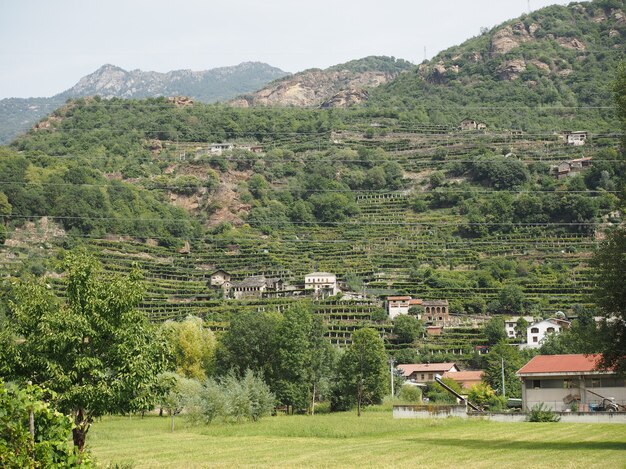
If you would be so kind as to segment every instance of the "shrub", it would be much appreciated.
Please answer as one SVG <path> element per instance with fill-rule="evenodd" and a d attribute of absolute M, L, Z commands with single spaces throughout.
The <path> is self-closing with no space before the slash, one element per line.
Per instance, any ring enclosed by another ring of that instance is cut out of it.
<path fill-rule="evenodd" d="M 546 408 L 543 403 L 534 405 L 531 410 L 526 419 L 529 422 L 556 422 L 560 421 L 560 417 L 555 412 L 551 410 Z"/>
<path fill-rule="evenodd" d="M 398 396 L 400 400 L 404 402 L 417 403 L 422 403 L 422 392 L 420 388 L 416 386 L 405 384 L 401 388 Z"/>
<path fill-rule="evenodd" d="M 45 391 L 40 387 L 33 385 L 27 385 L 24 389 L 13 385 L 6 385 L 0 380 L 0 467 L 12 468 L 27 467 L 91 467 L 91 463 L 87 455 L 80 456 L 73 451 L 68 444 L 68 440 L 71 434 L 72 426 L 71 418 L 54 410 L 51 405 L 43 400 Z M 29 414 L 31 410 L 34 418 L 34 438 L 31 437 L 29 430 Z"/>

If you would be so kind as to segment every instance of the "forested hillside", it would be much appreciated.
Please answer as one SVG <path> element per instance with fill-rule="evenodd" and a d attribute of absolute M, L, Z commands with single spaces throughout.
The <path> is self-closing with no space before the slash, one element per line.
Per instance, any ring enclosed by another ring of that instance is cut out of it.
<path fill-rule="evenodd" d="M 624 0 L 606 0 L 547 7 L 490 29 L 458 46 L 448 49 L 391 82 L 372 91 L 368 106 L 374 114 L 384 108 L 389 113 L 420 122 L 447 124 L 468 117 L 484 122 L 490 127 L 518 129 L 529 131 L 558 127 L 569 121 L 567 128 L 611 131 L 613 119 L 611 100 L 610 80 L 626 52 L 626 10 Z"/>
<path fill-rule="evenodd" d="M 451 352 L 468 359 L 484 339 L 478 326 L 486 314 L 524 314 L 546 318 L 561 310 L 570 316 L 591 305 L 588 258 L 604 229 L 623 222 L 620 198 L 626 189 L 626 163 L 618 142 L 622 128 L 614 108 L 611 86 L 618 64 L 611 30 L 623 34 L 624 23 L 614 3 L 604 1 L 565 8 L 550 8 L 489 32 L 439 56 L 447 68 L 456 55 L 477 51 L 483 60 L 435 78 L 432 64 L 398 75 L 395 81 L 373 93 L 366 107 L 345 109 L 241 108 L 162 98 L 135 100 L 89 98 L 70 101 L 0 152 L 0 213 L 4 221 L 0 263 L 7 278 L 32 274 L 43 277 L 52 286 L 59 286 L 57 258 L 78 244 L 95 253 L 110 271 L 127 271 L 137 262 L 148 279 L 148 293 L 141 307 L 154 320 L 200 315 L 217 332 L 226 328 L 233 315 L 248 311 L 280 311 L 295 299 L 288 296 L 229 301 L 208 285 L 211 272 L 223 268 L 237 280 L 261 274 L 298 286 L 309 271 L 335 272 L 353 299 L 332 298 L 314 303 L 315 312 L 325 320 L 328 340 L 341 346 L 350 343 L 352 332 L 368 324 L 376 327 L 393 353 L 407 349 L 445 359 Z M 459 330 L 411 347 L 382 312 L 382 297 L 403 293 L 426 299 L 447 299 Z M 570 74 L 533 71 L 531 65 L 515 80 L 502 79 L 489 72 L 519 52 L 529 64 L 535 43 L 555 46 L 548 56 L 555 64 L 567 56 Z M 494 37 L 522 22 L 529 39 L 505 53 L 493 51 Z M 566 36 L 586 44 L 585 51 L 558 46 L 558 38 Z M 565 130 L 585 130 L 584 145 L 574 145 Z M 563 85 L 549 102 L 545 91 L 556 79 Z M 603 50 L 606 62 L 583 66 Z M 474 127 L 459 129 L 464 118 L 472 118 Z M 9 281 L 4 286 L 10 298 Z"/>

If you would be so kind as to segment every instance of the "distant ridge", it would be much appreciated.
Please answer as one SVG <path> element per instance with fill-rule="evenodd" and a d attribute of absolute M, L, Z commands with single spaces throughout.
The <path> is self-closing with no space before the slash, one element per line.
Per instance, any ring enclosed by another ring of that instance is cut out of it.
<path fill-rule="evenodd" d="M 140 99 L 149 97 L 168 96 L 188 96 L 195 100 L 208 103 L 227 100 L 243 93 L 248 93 L 261 88 L 271 81 L 288 75 L 288 73 L 264 63 L 256 62 L 245 62 L 235 66 L 217 68 L 204 71 L 178 70 L 165 73 L 138 70 L 128 71 L 111 64 L 104 65 L 94 72 L 80 79 L 75 86 L 50 98 L 10 98 L 0 100 L 0 144 L 6 144 L 21 132 L 28 129 L 36 122 L 63 104 L 67 99 L 72 98 L 98 95 L 105 98 L 115 97 Z"/>

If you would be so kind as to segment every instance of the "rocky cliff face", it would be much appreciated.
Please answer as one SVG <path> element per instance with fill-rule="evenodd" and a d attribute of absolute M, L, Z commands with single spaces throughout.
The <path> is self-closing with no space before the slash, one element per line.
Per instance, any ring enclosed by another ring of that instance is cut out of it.
<path fill-rule="evenodd" d="M 551 7 L 506 23 L 478 38 L 470 40 L 463 45 L 444 51 L 431 61 L 420 65 L 418 74 L 424 79 L 434 84 L 445 84 L 455 79 L 457 75 L 465 75 L 477 69 L 475 65 L 483 65 L 501 81 L 517 81 L 526 71 L 537 70 L 543 74 L 555 76 L 568 76 L 575 67 L 567 54 L 561 54 L 558 49 L 580 53 L 599 47 L 606 48 L 606 44 L 612 44 L 606 51 L 623 49 L 623 42 L 619 42 L 625 36 L 626 13 L 624 9 L 603 7 L 600 2 L 589 2 L 589 4 L 574 4 L 569 7 Z"/>
<path fill-rule="evenodd" d="M 381 62 L 372 62 L 372 69 L 367 70 L 363 64 L 370 63 L 367 58 L 345 64 L 345 68 L 340 65 L 324 70 L 314 69 L 301 72 L 289 77 L 274 82 L 253 94 L 242 96 L 230 102 L 238 107 L 269 106 L 325 107 L 326 108 L 339 107 L 343 108 L 359 104 L 366 100 L 368 96 L 368 90 L 377 87 L 394 79 L 401 71 L 403 65 L 397 69 L 386 67 L 381 67 Z M 386 58 L 392 63 L 400 63 L 392 58 Z M 377 68 L 387 68 L 382 70 Z"/>

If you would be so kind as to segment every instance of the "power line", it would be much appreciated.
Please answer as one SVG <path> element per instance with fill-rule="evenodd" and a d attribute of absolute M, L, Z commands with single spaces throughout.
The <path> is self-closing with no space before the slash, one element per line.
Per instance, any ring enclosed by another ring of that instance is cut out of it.
<path fill-rule="evenodd" d="M 400 222 L 386 221 L 388 222 L 362 221 L 342 221 L 324 222 L 320 221 L 312 222 L 295 221 L 249 222 L 245 223 L 251 226 L 287 226 L 291 225 L 298 226 L 459 226 L 459 224 L 470 226 L 493 226 L 530 227 L 569 226 L 593 226 L 597 224 L 596 222 L 526 222 L 522 223 L 510 222 L 465 222 L 460 220 L 447 222 L 443 221 Z M 3 218 L 16 219 L 37 219 L 45 217 L 61 220 L 85 220 L 108 221 L 118 221 L 155 222 L 168 223 L 180 221 L 190 222 L 197 221 L 192 219 L 182 218 L 138 218 L 124 216 L 120 218 L 114 217 L 63 216 L 59 216 L 50 214 L 41 214 L 39 215 L 19 215 L 3 216 Z"/>
<path fill-rule="evenodd" d="M 618 194 L 623 192 L 616 190 L 557 190 L 559 189 L 549 190 L 545 189 L 527 190 L 506 189 L 500 190 L 481 190 L 472 188 L 462 189 L 452 189 L 442 186 L 446 193 L 454 193 L 472 195 L 499 194 L 508 193 L 522 194 L 527 193 L 545 193 L 557 195 L 578 194 L 614 193 Z M 411 196 L 417 196 L 422 195 L 427 196 L 432 194 L 432 190 L 424 192 L 413 192 L 407 193 L 401 190 L 397 191 L 393 191 L 373 189 L 313 189 L 301 188 L 302 191 L 308 193 L 350 193 L 355 195 L 357 202 L 360 200 L 368 200 L 367 196 L 359 198 L 360 194 L 388 195 L 393 196 L 385 199 L 373 199 L 376 200 L 388 200 L 408 198 Z M 114 187 L 113 184 L 79 183 L 59 183 L 43 182 L 21 181 L 0 181 L 0 185 L 23 186 L 31 185 L 36 186 L 71 187 L 98 187 L 103 188 Z M 201 184 L 197 184 L 169 186 L 164 186 L 156 184 L 154 187 L 141 185 L 141 180 L 139 187 L 149 190 L 170 190 L 174 191 L 180 189 L 203 188 Z M 144 182 L 150 183 L 150 179 Z M 128 182 L 120 181 L 129 184 Z"/>

